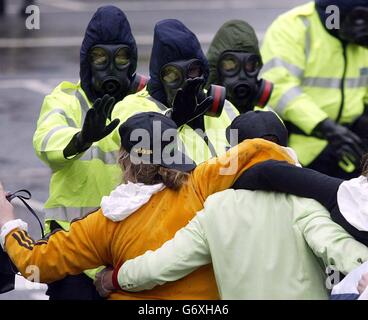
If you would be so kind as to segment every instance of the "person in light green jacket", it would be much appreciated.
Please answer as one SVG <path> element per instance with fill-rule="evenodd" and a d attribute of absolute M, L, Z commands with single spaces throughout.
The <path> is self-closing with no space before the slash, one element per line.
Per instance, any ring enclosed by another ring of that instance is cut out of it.
<path fill-rule="evenodd" d="M 368 248 L 355 240 L 338 225 L 332 221 L 327 210 L 316 201 L 285 194 L 261 191 L 227 190 L 210 196 L 206 201 L 204 207 L 185 227 L 177 232 L 174 238 L 155 251 L 148 251 L 141 256 L 126 262 L 113 273 L 112 281 L 123 290 L 132 291 L 146 290 L 170 281 L 174 281 L 184 277 L 201 266 L 212 262 L 221 299 L 328 299 L 329 294 L 326 284 L 326 267 L 331 266 L 343 273 L 348 273 L 368 259 Z"/>

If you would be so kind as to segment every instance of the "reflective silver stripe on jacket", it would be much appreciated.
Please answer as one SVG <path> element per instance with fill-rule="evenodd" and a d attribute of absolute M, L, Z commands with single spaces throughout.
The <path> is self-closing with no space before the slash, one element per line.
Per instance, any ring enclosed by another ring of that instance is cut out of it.
<path fill-rule="evenodd" d="M 79 160 L 84 161 L 90 161 L 94 159 L 98 159 L 105 163 L 106 164 L 117 164 L 118 152 L 118 151 L 105 152 L 96 146 L 93 146 L 86 150 L 83 155 Z"/>
<path fill-rule="evenodd" d="M 81 107 L 81 121 L 82 125 L 85 118 L 85 116 L 90 107 L 89 108 L 89 103 L 87 102 L 83 96 L 79 91 L 80 90 L 72 89 L 64 89 L 61 91 L 69 95 L 73 95 L 78 99 L 80 107 Z"/>
<path fill-rule="evenodd" d="M 145 98 L 155 103 L 158 108 L 162 111 L 166 111 L 170 108 L 168 108 L 163 104 L 162 103 L 151 96 L 148 96 Z"/>
<path fill-rule="evenodd" d="M 303 86 L 310 87 L 329 88 L 338 89 L 341 87 L 341 83 L 342 79 L 340 78 L 334 78 L 312 77 L 305 77 L 307 78 L 303 78 L 302 83 Z M 367 87 L 368 85 L 368 77 L 366 76 L 361 76 L 363 77 L 353 78 L 346 78 L 345 81 L 345 87 L 350 88 L 356 88 Z"/>
<path fill-rule="evenodd" d="M 329 88 L 336 88 L 336 89 L 340 88 L 341 83 L 341 79 L 339 78 L 333 78 L 315 77 L 307 77 L 302 79 L 302 86 L 309 87 Z"/>
<path fill-rule="evenodd" d="M 345 79 L 345 83 L 346 87 L 351 88 L 357 88 L 364 87 L 368 87 L 368 76 L 366 75 L 364 75 L 358 78 L 347 78 Z"/>
<path fill-rule="evenodd" d="M 68 126 L 72 127 L 77 128 L 77 126 L 73 119 L 67 116 L 66 111 L 60 108 L 55 108 L 57 109 L 54 109 L 48 113 L 46 115 L 42 120 L 42 123 L 46 121 L 48 118 L 54 114 L 58 114 L 63 116 L 65 118 L 68 125 Z"/>
<path fill-rule="evenodd" d="M 310 20 L 303 16 L 301 18 L 306 28 L 305 43 L 305 47 L 304 51 L 305 53 L 306 61 L 308 61 L 310 55 L 311 47 L 311 39 L 310 24 Z"/>
<path fill-rule="evenodd" d="M 290 102 L 302 94 L 303 92 L 299 86 L 295 86 L 297 87 L 293 87 L 284 93 L 280 99 L 278 103 L 275 108 L 275 110 L 278 114 L 282 114 L 284 110 Z"/>
<path fill-rule="evenodd" d="M 45 215 L 45 219 L 49 219 L 65 221 L 72 222 L 72 220 L 82 218 L 86 216 L 87 214 L 97 210 L 99 208 L 97 207 L 79 207 L 81 208 L 75 207 L 59 207 L 55 208 L 46 208 L 44 209 Z"/>
<path fill-rule="evenodd" d="M 265 73 L 273 68 L 282 67 L 288 70 L 290 74 L 294 75 L 295 77 L 300 78 L 303 76 L 304 70 L 301 68 L 297 66 L 283 60 L 281 58 L 275 57 L 266 63 L 263 67 L 261 71 L 261 74 Z"/>
<path fill-rule="evenodd" d="M 227 100 L 225 100 L 224 109 L 228 116 L 231 121 L 238 115 L 235 111 L 233 105 Z"/>
<path fill-rule="evenodd" d="M 47 145 L 51 137 L 57 132 L 63 129 L 68 128 L 70 127 L 66 126 L 57 126 L 50 130 L 45 137 L 42 142 L 41 148 L 41 152 L 45 152 Z"/>
<path fill-rule="evenodd" d="M 81 108 L 81 123 L 83 124 L 87 111 L 90 109 L 88 102 L 87 102 L 79 91 L 77 91 L 76 90 L 75 95 L 79 101 Z"/>
<path fill-rule="evenodd" d="M 302 85 L 305 87 L 327 88 L 331 88 L 340 89 L 341 79 L 335 78 L 308 77 L 302 80 Z M 278 104 L 276 105 L 275 110 L 278 114 L 282 114 L 289 103 L 302 94 L 303 92 L 302 88 L 298 86 L 293 87 L 284 93 L 279 100 Z M 368 78 L 365 76 L 358 78 L 349 78 L 345 79 L 346 87 L 351 88 L 355 88 L 364 87 L 368 86 Z"/>

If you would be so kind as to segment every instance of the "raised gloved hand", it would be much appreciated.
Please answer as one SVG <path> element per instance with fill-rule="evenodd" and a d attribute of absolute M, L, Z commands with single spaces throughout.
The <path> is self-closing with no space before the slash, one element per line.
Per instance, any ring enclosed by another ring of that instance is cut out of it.
<path fill-rule="evenodd" d="M 67 158 L 78 153 L 82 152 L 86 150 L 91 146 L 93 142 L 96 142 L 104 138 L 110 134 L 118 125 L 120 121 L 119 119 L 115 119 L 108 125 L 105 124 L 110 115 L 115 104 L 115 99 L 108 95 L 104 95 L 102 99 L 98 98 L 94 103 L 92 107 L 87 111 L 81 131 L 74 136 L 68 145 L 64 150 L 64 157 Z"/>
<path fill-rule="evenodd" d="M 200 87 L 204 82 L 204 78 L 192 78 L 187 80 L 186 84 L 183 88 L 178 90 L 175 97 L 172 108 L 167 114 L 177 125 L 179 127 L 191 121 L 200 116 L 205 114 L 210 108 L 213 101 L 213 97 L 206 97 L 202 102 L 198 104 L 198 98 Z"/>
<path fill-rule="evenodd" d="M 359 166 L 361 158 L 364 152 L 363 149 L 363 144 L 361 139 L 349 129 L 341 125 L 337 124 L 331 119 L 326 119 L 317 125 L 312 134 L 317 137 L 326 139 L 335 151 L 338 159 L 347 165 L 346 160 L 347 159 L 357 166 Z"/>

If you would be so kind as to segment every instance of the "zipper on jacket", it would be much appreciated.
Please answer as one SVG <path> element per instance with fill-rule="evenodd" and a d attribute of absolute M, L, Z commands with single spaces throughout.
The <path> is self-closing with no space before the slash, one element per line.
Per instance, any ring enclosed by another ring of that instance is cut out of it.
<path fill-rule="evenodd" d="M 341 118 L 345 102 L 345 80 L 347 68 L 347 57 L 346 50 L 347 44 L 346 42 L 342 42 L 343 50 L 344 65 L 343 74 L 340 84 L 341 98 L 341 102 L 337 118 L 336 119 L 336 123 L 339 123 L 340 119 Z"/>

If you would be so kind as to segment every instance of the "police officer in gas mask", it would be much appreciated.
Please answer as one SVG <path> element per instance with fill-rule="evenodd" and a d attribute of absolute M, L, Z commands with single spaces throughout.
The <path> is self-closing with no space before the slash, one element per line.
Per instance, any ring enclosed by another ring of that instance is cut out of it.
<path fill-rule="evenodd" d="M 38 157 L 52 169 L 49 197 L 45 204 L 45 225 L 47 233 L 59 228 L 68 230 L 72 220 L 82 218 L 88 213 L 99 207 L 102 197 L 108 195 L 121 181 L 121 172 L 116 163 L 117 153 L 120 147 L 120 142 L 113 142 L 111 134 L 119 123 L 119 119 L 112 118 L 111 114 L 116 102 L 128 95 L 137 92 L 145 86 L 145 78 L 136 73 L 137 63 L 137 47 L 127 17 L 119 8 L 112 6 L 105 6 L 98 9 L 87 26 L 80 52 L 80 82 L 74 83 L 63 81 L 44 99 L 33 140 L 34 148 Z M 68 277 L 49 286 L 50 299 L 92 299 L 97 297 L 92 278 L 95 272 L 86 272 L 86 274 Z"/>
<path fill-rule="evenodd" d="M 261 75 L 275 85 L 269 104 L 283 119 L 287 125 L 290 133 L 289 145 L 298 153 L 298 158 L 303 165 L 330 175 L 345 179 L 349 179 L 359 175 L 362 154 L 368 150 L 367 129 L 368 122 L 365 113 L 368 97 L 368 2 L 364 0 L 315 0 L 283 14 L 274 21 L 266 33 L 262 49 L 262 57 L 265 64 Z"/>
<path fill-rule="evenodd" d="M 207 88 L 212 84 L 218 84 L 226 87 L 226 98 L 242 113 L 252 110 L 256 106 L 263 107 L 267 104 L 272 92 L 272 83 L 263 79 L 259 79 L 259 75 L 262 65 L 262 59 L 260 55 L 257 37 L 253 28 L 247 22 L 240 20 L 231 20 L 222 25 L 216 34 L 210 45 L 207 55 L 210 67 L 210 73 L 207 84 Z"/>
<path fill-rule="evenodd" d="M 225 151 L 228 145 L 225 135 L 225 130 L 238 113 L 235 107 L 225 99 L 225 88 L 217 85 L 210 86 L 205 91 L 204 86 L 208 78 L 209 72 L 208 62 L 194 33 L 187 28 L 182 22 L 174 19 L 166 19 L 157 23 L 154 30 L 154 39 L 150 62 L 150 77 L 146 89 L 136 94 L 128 96 L 116 105 L 113 112 L 113 117 L 117 117 L 122 122 L 132 115 L 137 112 L 151 111 L 162 112 L 175 121 L 179 128 L 179 133 L 186 152 L 196 163 L 200 163 Z M 117 134 L 116 140 L 120 139 Z"/>

